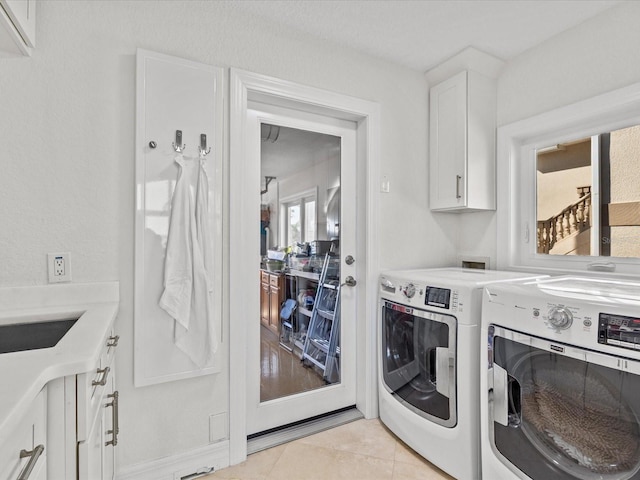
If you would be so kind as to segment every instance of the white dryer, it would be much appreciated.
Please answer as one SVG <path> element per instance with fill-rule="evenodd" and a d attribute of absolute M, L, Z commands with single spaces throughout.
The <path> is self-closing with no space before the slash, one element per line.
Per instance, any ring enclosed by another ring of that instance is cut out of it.
<path fill-rule="evenodd" d="M 484 479 L 583 480 L 639 480 L 640 473 L 640 283 L 627 280 L 565 276 L 518 284 L 486 286 L 483 302 L 481 386 L 481 423 L 482 471 Z"/>
<path fill-rule="evenodd" d="M 531 274 L 457 268 L 437 269 L 393 271 L 383 273 L 380 278 L 379 299 L 380 324 L 379 363 L 379 408 L 381 421 L 409 446 L 428 460 L 459 480 L 480 479 L 479 426 L 479 382 L 478 377 L 480 312 L 483 286 L 493 283 L 533 277 Z"/>

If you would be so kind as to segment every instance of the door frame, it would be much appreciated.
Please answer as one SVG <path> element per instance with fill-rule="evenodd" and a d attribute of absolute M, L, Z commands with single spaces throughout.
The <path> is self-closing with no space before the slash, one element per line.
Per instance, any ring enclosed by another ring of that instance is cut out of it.
<path fill-rule="evenodd" d="M 246 154 L 246 122 L 249 99 L 280 106 L 293 107 L 301 110 L 356 122 L 357 191 L 364 192 L 364 197 L 357 207 L 357 278 L 362 287 L 357 303 L 356 406 L 367 418 L 377 417 L 377 378 L 376 374 L 377 344 L 377 277 L 379 269 L 379 243 L 376 228 L 379 224 L 378 216 L 380 163 L 380 107 L 377 103 L 231 67 L 230 72 L 229 232 L 229 311 L 239 318 L 229 321 L 230 362 L 229 369 L 229 463 L 233 465 L 245 461 L 247 454 L 246 419 L 247 385 L 246 377 L 247 323 L 242 321 L 245 316 L 238 308 L 256 303 L 256 320 L 259 315 L 258 302 L 247 301 L 247 273 L 255 270 L 259 257 L 250 253 L 253 247 L 246 232 L 254 226 L 248 213 L 252 207 L 245 201 L 247 189 L 253 186 L 244 181 L 244 172 L 261 167 L 250 163 L 251 156 Z"/>

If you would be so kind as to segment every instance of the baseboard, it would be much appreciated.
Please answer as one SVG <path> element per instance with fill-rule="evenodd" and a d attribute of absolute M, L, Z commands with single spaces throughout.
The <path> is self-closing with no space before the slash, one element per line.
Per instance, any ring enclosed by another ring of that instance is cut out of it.
<path fill-rule="evenodd" d="M 185 477 L 190 478 L 197 478 L 192 474 L 201 473 L 211 473 L 229 466 L 229 441 L 225 441 L 199 448 L 179 454 L 119 469 L 116 476 L 117 480 L 180 480 Z"/>

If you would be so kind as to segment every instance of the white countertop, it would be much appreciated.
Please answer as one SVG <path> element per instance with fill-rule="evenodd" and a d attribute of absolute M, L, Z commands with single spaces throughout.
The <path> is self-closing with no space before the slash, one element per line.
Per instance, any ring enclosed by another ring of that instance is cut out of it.
<path fill-rule="evenodd" d="M 99 357 L 104 337 L 117 315 L 119 302 L 119 282 L 52 285 L 28 287 L 12 287 L 0 288 L 0 324 L 23 323 L 46 320 L 79 318 L 75 324 L 55 346 L 50 348 L 0 354 L 0 446 L 9 438 L 39 392 L 50 381 L 61 377 L 92 371 L 99 363 Z"/>

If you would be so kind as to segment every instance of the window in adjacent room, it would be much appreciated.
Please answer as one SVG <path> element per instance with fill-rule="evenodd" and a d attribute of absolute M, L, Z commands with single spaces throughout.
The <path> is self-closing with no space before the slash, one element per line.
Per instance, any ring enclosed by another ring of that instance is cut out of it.
<path fill-rule="evenodd" d="M 316 215 L 317 194 L 314 190 L 313 193 L 306 192 L 294 197 L 291 197 L 281 202 L 281 208 L 284 214 L 282 216 L 283 221 L 282 230 L 284 233 L 285 245 L 293 246 L 297 243 L 309 242 L 316 239 L 317 224 Z"/>

